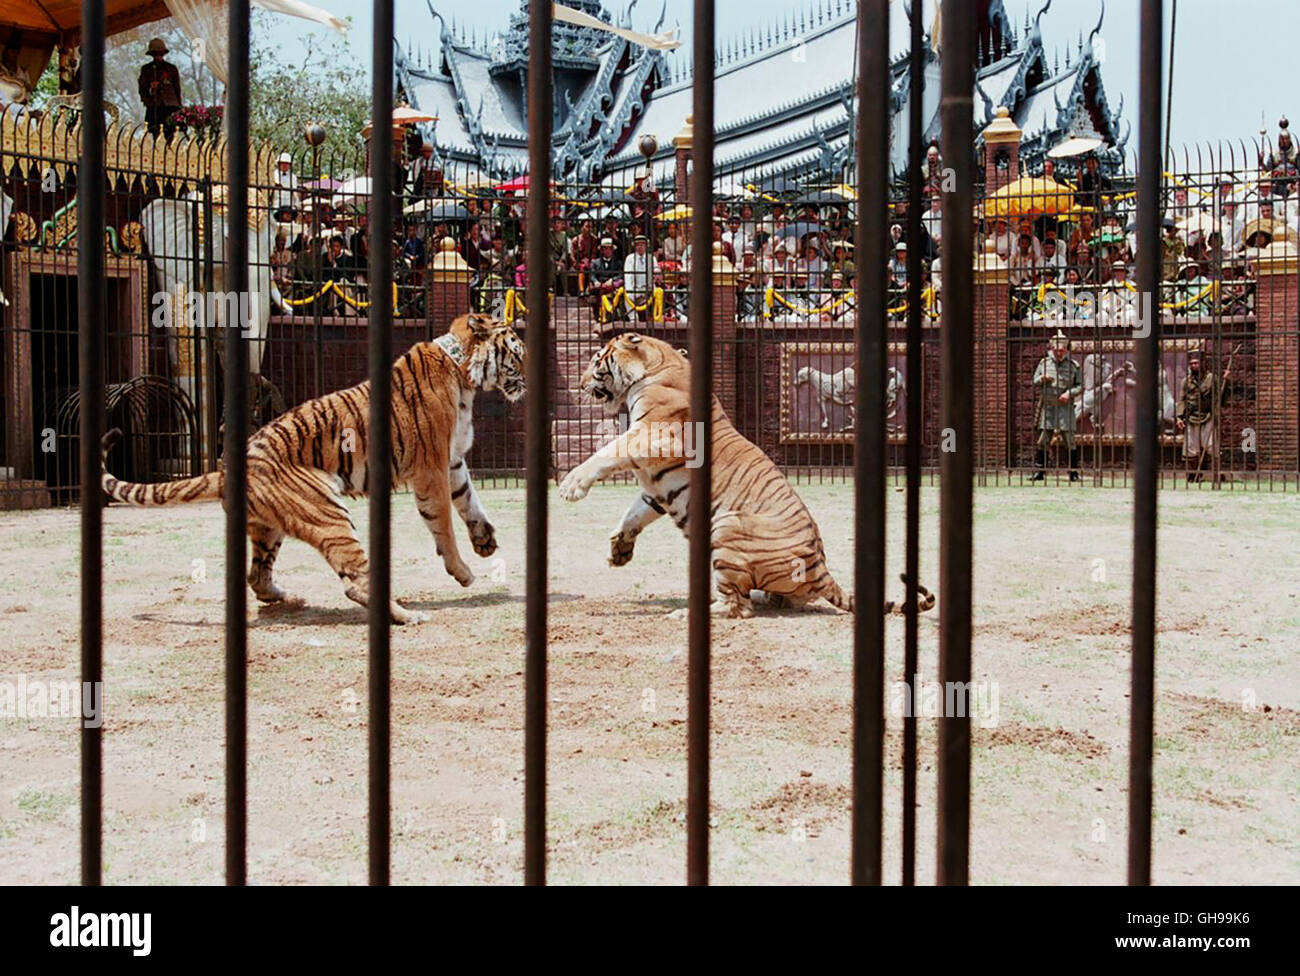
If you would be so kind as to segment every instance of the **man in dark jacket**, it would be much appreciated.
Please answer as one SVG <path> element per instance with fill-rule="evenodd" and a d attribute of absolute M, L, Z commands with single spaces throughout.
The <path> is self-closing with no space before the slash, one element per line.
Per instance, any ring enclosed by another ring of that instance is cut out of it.
<path fill-rule="evenodd" d="M 138 87 L 140 97 L 145 109 L 145 119 L 150 132 L 157 135 L 182 104 L 179 72 L 177 67 L 164 59 L 169 50 L 162 38 L 152 38 L 146 52 L 151 59 L 140 71 Z"/>

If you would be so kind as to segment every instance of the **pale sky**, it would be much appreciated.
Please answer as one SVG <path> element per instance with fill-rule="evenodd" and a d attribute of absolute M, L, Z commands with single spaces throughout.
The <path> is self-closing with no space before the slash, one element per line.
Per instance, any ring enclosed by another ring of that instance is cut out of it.
<path fill-rule="evenodd" d="M 1174 95 L 1171 138 L 1175 147 L 1214 141 L 1258 138 L 1262 112 L 1270 137 L 1275 135 L 1280 114 L 1294 113 L 1300 126 L 1300 103 L 1292 103 L 1285 72 L 1295 62 L 1295 39 L 1300 36 L 1300 4 L 1287 0 L 1166 0 L 1166 53 L 1172 12 L 1177 15 L 1173 71 Z M 1138 0 L 1108 0 L 1101 35 L 1106 44 L 1102 76 L 1109 103 L 1115 108 L 1124 94 L 1124 116 L 1135 124 L 1128 149 L 1136 150 Z M 1073 54 L 1081 30 L 1085 37 L 1096 23 L 1103 0 L 1054 0 L 1043 20 L 1043 38 L 1049 53 L 1069 45 Z M 717 0 L 717 33 L 720 40 L 755 26 L 764 26 L 797 5 L 791 0 Z M 483 32 L 504 29 L 519 0 L 433 0 L 435 9 Z M 408 38 L 430 48 L 438 42 L 427 0 L 397 0 L 397 36 L 404 44 Z M 372 40 L 370 0 L 313 0 L 334 14 L 353 17 L 352 49 L 367 58 Z M 689 52 L 692 0 L 667 0 L 666 29 L 681 22 L 685 50 Z M 658 17 L 662 0 L 639 0 L 632 16 L 636 28 L 649 29 Z M 1042 0 L 1005 0 L 1006 10 L 1019 31 L 1027 12 L 1036 13 Z M 294 44 L 288 35 L 305 30 L 300 21 L 286 20 L 285 57 L 293 56 Z M 618 16 L 626 7 L 626 0 L 606 1 L 606 9 Z"/>

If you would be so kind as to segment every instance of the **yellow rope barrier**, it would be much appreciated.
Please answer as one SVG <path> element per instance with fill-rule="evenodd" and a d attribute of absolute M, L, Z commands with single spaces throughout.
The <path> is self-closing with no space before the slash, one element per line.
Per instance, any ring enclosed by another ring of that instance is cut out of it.
<path fill-rule="evenodd" d="M 664 290 L 660 287 L 655 287 L 652 292 L 640 305 L 636 304 L 624 287 L 620 286 L 613 294 L 600 296 L 600 314 L 599 319 L 602 324 L 609 321 L 609 317 L 614 314 L 619 302 L 623 301 L 629 310 L 638 313 L 651 309 L 652 320 L 656 323 L 662 323 L 664 319 Z"/>
<path fill-rule="evenodd" d="M 764 293 L 764 317 L 770 321 L 776 302 L 799 315 L 820 315 L 834 310 L 854 298 L 854 293 L 850 291 L 818 308 L 808 308 L 797 306 L 789 301 L 769 284 Z M 926 288 L 922 294 L 926 316 L 932 319 L 939 319 L 939 314 L 934 309 L 936 298 L 933 288 Z M 886 314 L 899 314 L 907 311 L 907 302 L 903 301 L 900 305 L 886 308 Z"/>
<path fill-rule="evenodd" d="M 339 298 L 352 307 L 361 310 L 369 308 L 373 302 L 352 298 L 336 281 L 326 281 L 318 292 L 305 298 L 295 300 L 282 297 L 284 304 L 294 307 L 300 307 L 311 303 L 331 292 L 337 294 Z M 392 298 L 394 310 L 398 308 L 398 290 L 396 282 L 392 283 Z"/>

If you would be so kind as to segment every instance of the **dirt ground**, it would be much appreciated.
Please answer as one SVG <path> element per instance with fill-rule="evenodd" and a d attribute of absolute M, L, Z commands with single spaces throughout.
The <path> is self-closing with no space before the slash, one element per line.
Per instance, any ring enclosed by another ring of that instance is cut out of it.
<path fill-rule="evenodd" d="M 979 489 L 977 505 L 974 679 L 997 693 L 974 729 L 971 879 L 977 883 L 1120 883 L 1124 880 L 1129 688 L 1130 491 L 1064 487 Z M 1300 513 L 1295 495 L 1162 493 L 1154 874 L 1158 884 L 1300 882 L 1300 666 L 1300 556 L 1294 544 Z M 606 540 L 633 489 L 610 485 L 576 506 L 551 500 L 549 870 L 552 883 L 681 883 L 685 868 L 686 622 L 666 615 L 685 604 L 686 542 L 666 521 L 647 530 L 629 567 L 606 567 Z M 433 620 L 393 631 L 393 880 L 406 883 L 517 883 L 522 876 L 523 490 L 485 489 L 502 549 L 489 561 L 463 550 L 480 577 L 465 591 L 444 573 L 409 496 L 394 499 L 394 593 Z M 105 882 L 112 883 L 220 883 L 223 863 L 223 511 L 211 504 L 168 510 L 109 509 L 106 514 Z M 827 607 L 714 622 L 712 875 L 715 883 L 842 883 L 848 879 L 852 621 Z M 250 879 L 256 883 L 363 883 L 366 874 L 366 622 L 316 552 L 290 541 L 277 566 L 279 581 L 308 607 L 250 610 Z M 78 522 L 74 510 L 0 514 L 0 682 L 77 680 Z M 78 732 L 75 718 L 0 718 L 0 883 L 74 883 L 78 872 Z M 800 487 L 825 535 L 831 570 L 852 585 L 852 485 Z M 918 881 L 934 879 L 934 720 L 920 720 Z M 901 719 L 889 717 L 886 877 L 899 878 Z M 923 581 L 937 588 L 937 488 L 924 489 Z M 921 622 L 921 676 L 937 676 L 937 610 Z M 889 680 L 902 677 L 902 620 L 889 620 Z M 901 561 L 902 493 L 890 492 L 891 559 Z"/>

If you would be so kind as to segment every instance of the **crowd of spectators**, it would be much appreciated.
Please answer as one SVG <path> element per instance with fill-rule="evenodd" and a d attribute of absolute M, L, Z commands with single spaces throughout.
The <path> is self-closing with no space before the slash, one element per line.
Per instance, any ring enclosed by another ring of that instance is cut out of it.
<path fill-rule="evenodd" d="M 1048 208 L 976 207 L 976 252 L 1004 264 L 1010 279 L 1008 314 L 1017 319 L 1119 319 L 1141 315 L 1136 298 L 1136 197 L 1129 184 L 1107 175 L 1098 156 L 1045 161 L 1021 175 L 1059 186 L 1066 205 Z M 1161 303 L 1174 314 L 1245 313 L 1251 309 L 1253 262 L 1262 248 L 1277 240 L 1300 241 L 1300 183 L 1295 146 L 1284 118 L 1278 138 L 1248 173 L 1167 174 L 1162 204 Z M 807 184 L 795 193 L 765 193 L 760 185 L 741 196 L 717 201 L 713 215 L 713 248 L 736 272 L 742 317 L 838 321 L 854 315 L 856 204 L 851 187 Z M 556 187 L 549 231 L 549 259 L 555 296 L 580 299 L 599 318 L 682 318 L 691 256 L 689 208 L 662 198 L 647 173 L 611 196 Z M 404 222 L 391 238 L 401 291 L 409 297 L 405 314 L 419 314 L 424 268 L 448 236 L 472 273 L 473 307 L 499 312 L 507 291 L 527 287 L 525 190 L 519 188 L 474 195 L 446 181 L 427 144 L 416 149 L 402 173 Z M 345 301 L 350 286 L 363 296 L 368 258 L 366 214 L 331 210 L 300 189 L 287 154 L 280 163 L 280 228 L 272 261 L 278 291 L 293 303 L 311 299 L 327 281 L 343 286 L 319 297 L 334 314 L 356 313 L 362 303 Z M 944 166 L 937 147 L 930 147 L 921 168 L 923 211 L 917 231 L 910 227 L 905 185 L 893 187 L 886 273 L 891 317 L 905 316 L 910 253 L 919 252 L 926 315 L 938 317 L 942 279 Z M 451 215 L 423 202 L 452 204 Z"/>

